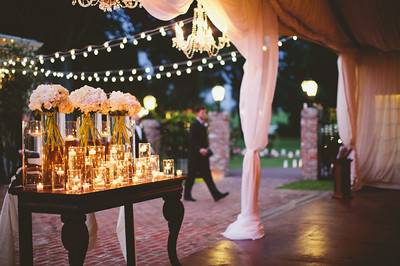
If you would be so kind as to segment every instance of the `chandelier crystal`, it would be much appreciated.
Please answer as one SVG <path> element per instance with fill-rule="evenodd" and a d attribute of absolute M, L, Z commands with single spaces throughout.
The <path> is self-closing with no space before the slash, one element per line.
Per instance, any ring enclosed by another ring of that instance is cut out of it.
<path fill-rule="evenodd" d="M 194 15 L 192 23 L 192 33 L 185 39 L 182 27 L 183 23 L 175 25 L 176 36 L 172 39 L 173 43 L 172 47 L 176 47 L 179 51 L 183 51 L 185 55 L 189 58 L 193 57 L 194 53 L 198 52 L 202 53 L 207 52 L 209 56 L 214 56 L 218 54 L 219 50 L 225 47 L 229 47 L 230 43 L 228 37 L 224 34 L 220 37 L 218 37 L 218 43 L 214 40 L 212 29 L 208 25 L 208 18 L 206 14 L 205 10 L 200 0 L 197 1 L 197 6 L 194 10 Z"/>
<path fill-rule="evenodd" d="M 128 8 L 132 9 L 138 6 L 139 5 L 140 7 L 140 3 L 139 0 L 72 0 L 72 5 L 76 5 L 78 3 L 80 6 L 85 7 L 94 6 L 98 5 L 101 10 L 105 12 L 107 11 L 110 12 L 116 9 L 123 8 Z"/>

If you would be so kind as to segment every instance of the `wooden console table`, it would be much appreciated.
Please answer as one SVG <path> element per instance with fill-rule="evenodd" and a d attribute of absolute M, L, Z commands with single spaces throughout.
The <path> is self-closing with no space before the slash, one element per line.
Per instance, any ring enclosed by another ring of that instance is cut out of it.
<path fill-rule="evenodd" d="M 184 214 L 184 208 L 181 201 L 182 191 L 182 182 L 186 177 L 177 177 L 175 178 L 137 184 L 107 190 L 77 194 L 57 193 L 43 191 L 43 192 L 28 191 L 22 189 L 17 192 L 18 196 L 19 229 L 20 261 L 21 265 L 33 265 L 32 220 L 32 213 L 41 213 L 60 214 L 63 224 L 61 237 L 63 245 L 68 252 L 69 261 L 70 265 L 83 265 L 85 258 L 88 245 L 88 231 L 85 222 L 87 213 L 90 213 L 121 206 L 125 206 L 125 225 L 126 239 L 127 265 L 135 265 L 135 260 L 133 220 L 133 203 L 136 203 L 157 198 L 164 198 L 163 214 L 168 223 L 169 230 L 168 245 L 168 253 L 171 265 L 180 265 L 176 251 L 176 246 L 177 240 Z"/>

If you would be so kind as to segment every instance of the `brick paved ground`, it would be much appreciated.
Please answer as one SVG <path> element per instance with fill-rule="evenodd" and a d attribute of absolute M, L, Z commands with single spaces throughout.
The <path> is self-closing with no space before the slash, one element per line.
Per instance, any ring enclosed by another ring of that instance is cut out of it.
<path fill-rule="evenodd" d="M 217 184 L 221 191 L 229 191 L 230 195 L 219 202 L 214 203 L 204 183 L 195 184 L 193 192 L 193 196 L 199 201 L 195 202 L 184 202 L 185 208 L 185 216 L 178 242 L 178 257 L 184 257 L 203 249 L 224 238 L 220 235 L 229 223 L 234 221 L 240 209 L 240 178 L 231 177 L 222 179 Z M 168 232 L 166 222 L 162 216 L 162 200 L 158 199 L 134 205 L 134 210 L 136 229 L 136 246 L 138 265 L 168 265 L 168 259 L 166 249 L 166 244 Z M 34 259 L 35 265 L 67 265 L 67 256 L 60 239 L 60 230 L 62 225 L 58 215 L 33 214 L 33 229 Z M 260 209 L 264 217 L 281 206 L 306 197 L 316 192 L 280 190 L 274 188 L 280 185 L 300 178 L 300 172 L 296 169 L 282 169 L 280 170 L 264 170 L 260 190 Z M 96 213 L 99 228 L 98 235 L 98 244 L 96 248 L 88 252 L 85 265 L 123 265 L 124 261 L 115 232 L 118 209 L 112 209 Z M 238 173 L 232 173 L 232 176 L 238 176 Z"/>

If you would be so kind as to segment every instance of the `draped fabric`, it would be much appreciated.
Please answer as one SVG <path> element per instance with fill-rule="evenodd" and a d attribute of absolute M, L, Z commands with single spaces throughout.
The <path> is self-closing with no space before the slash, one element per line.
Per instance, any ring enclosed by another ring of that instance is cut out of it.
<path fill-rule="evenodd" d="M 337 116 L 340 136 L 344 144 L 352 148 L 354 152 L 353 157 L 352 175 L 354 179 L 355 189 L 365 185 L 392 188 L 399 188 L 400 178 L 399 150 L 398 146 L 400 141 L 396 132 L 400 132 L 399 121 L 398 95 L 400 90 L 399 82 L 400 72 L 400 17 L 398 13 L 400 2 L 396 0 L 355 0 L 351 1 L 341 0 L 307 0 L 303 1 L 289 0 L 269 0 L 278 18 L 281 33 L 294 34 L 335 50 L 339 54 L 338 65 L 339 74 L 338 81 Z"/>
<path fill-rule="evenodd" d="M 238 216 L 236 221 L 229 226 L 223 234 L 226 238 L 235 239 L 258 239 L 264 235 L 264 230 L 260 221 L 258 205 L 258 194 L 260 178 L 260 161 L 258 151 L 266 146 L 268 141 L 268 130 L 271 117 L 271 108 L 275 87 L 278 62 L 278 27 L 277 18 L 267 1 L 259 0 L 201 0 L 210 19 L 217 28 L 226 33 L 229 38 L 246 60 L 244 67 L 244 73 L 240 95 L 240 113 L 246 148 L 246 153 L 244 158 L 243 167 L 241 197 L 241 212 Z M 150 14 L 159 19 L 168 20 L 185 12 L 193 0 L 175 0 L 171 1 L 157 0 L 141 0 L 142 5 Z M 120 215 L 117 230 L 119 239 L 123 239 L 124 228 L 121 220 L 124 216 Z M 262 46 L 267 46 L 267 52 L 263 51 Z"/>

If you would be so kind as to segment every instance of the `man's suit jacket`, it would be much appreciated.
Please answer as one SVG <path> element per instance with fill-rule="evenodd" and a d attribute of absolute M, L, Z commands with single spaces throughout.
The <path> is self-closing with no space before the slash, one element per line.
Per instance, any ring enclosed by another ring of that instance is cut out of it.
<path fill-rule="evenodd" d="M 207 127 L 200 123 L 197 119 L 190 125 L 189 140 L 189 152 L 188 156 L 189 162 L 189 171 L 192 172 L 192 171 L 196 172 L 200 171 L 205 168 L 209 168 L 209 156 L 213 155 L 209 148 L 209 144 Z M 200 152 L 201 147 L 209 150 L 208 156 L 201 156 Z"/>

